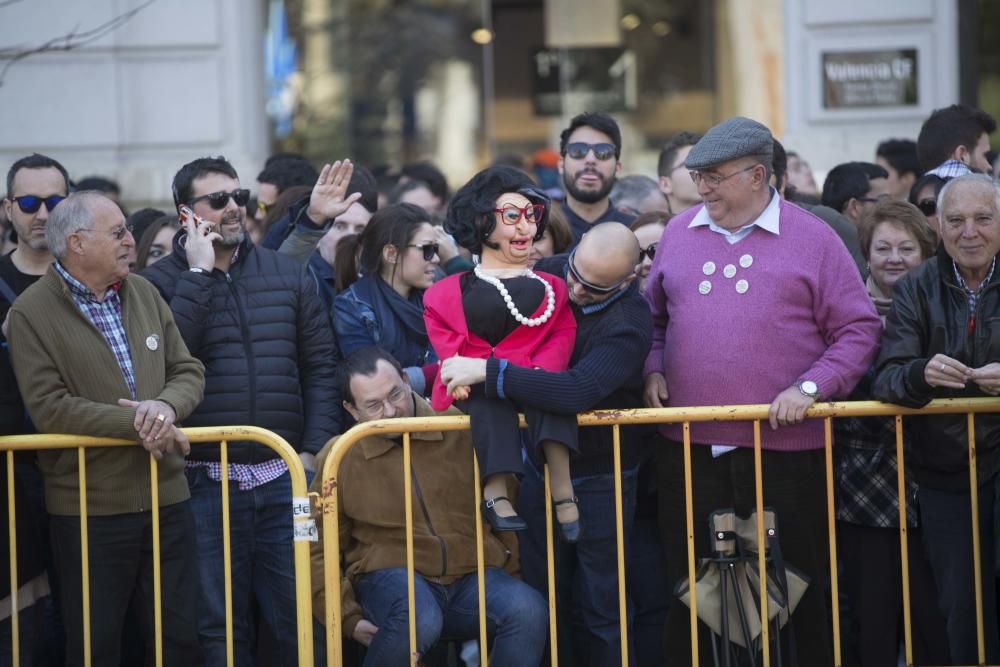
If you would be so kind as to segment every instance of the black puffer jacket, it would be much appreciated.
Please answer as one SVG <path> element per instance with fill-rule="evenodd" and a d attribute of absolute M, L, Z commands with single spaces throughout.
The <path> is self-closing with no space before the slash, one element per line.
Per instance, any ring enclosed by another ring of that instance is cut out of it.
<path fill-rule="evenodd" d="M 938 254 L 911 271 L 896 284 L 872 389 L 876 399 L 912 407 L 922 407 L 935 398 L 987 397 L 973 381 L 961 390 L 930 386 L 924 379 L 925 366 L 935 354 L 941 353 L 975 369 L 1000 360 L 1000 271 L 996 271 L 979 296 L 973 324 L 966 295 L 955 279 L 952 259 L 941 249 Z M 913 446 L 912 469 L 920 486 L 946 491 L 968 491 L 968 440 L 965 414 L 903 418 Z M 977 470 L 981 484 L 1000 470 L 1000 415 L 980 414 L 975 417 Z"/>
<path fill-rule="evenodd" d="M 182 243 L 185 233 L 182 229 L 173 239 L 173 254 L 143 271 L 142 275 L 154 283 L 172 309 L 179 329 L 191 353 L 205 364 L 205 392 L 203 402 L 186 421 L 186 426 L 253 425 L 269 429 L 283 437 L 300 452 L 318 453 L 327 440 L 341 431 L 343 410 L 334 376 L 339 354 L 328 316 L 302 263 L 245 241 L 229 273 L 215 269 L 209 274 L 190 272 Z M 268 447 L 240 445 L 229 452 L 230 462 L 253 463 L 277 456 Z M 219 460 L 218 446 L 193 446 L 190 460 Z"/>

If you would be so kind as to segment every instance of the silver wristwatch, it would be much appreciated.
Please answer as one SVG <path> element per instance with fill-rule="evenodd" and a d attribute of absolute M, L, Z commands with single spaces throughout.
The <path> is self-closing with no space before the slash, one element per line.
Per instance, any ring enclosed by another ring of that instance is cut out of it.
<path fill-rule="evenodd" d="M 819 400 L 820 396 L 819 390 L 817 384 L 810 380 L 802 380 L 795 384 L 802 394 L 814 400 Z"/>

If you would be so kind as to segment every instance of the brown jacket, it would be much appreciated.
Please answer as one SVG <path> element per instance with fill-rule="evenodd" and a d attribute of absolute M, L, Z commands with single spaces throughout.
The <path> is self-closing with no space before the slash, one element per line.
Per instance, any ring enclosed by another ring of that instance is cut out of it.
<path fill-rule="evenodd" d="M 363 613 L 354 598 L 352 584 L 360 575 L 377 570 L 406 566 L 406 544 L 402 440 L 370 435 L 357 443 L 344 458 L 337 474 L 339 533 L 343 569 L 341 618 L 344 637 L 350 637 Z M 411 435 L 414 559 L 415 571 L 430 581 L 447 584 L 476 571 L 476 520 L 478 509 L 475 505 L 473 470 L 473 450 L 469 431 L 415 433 Z M 509 546 L 490 531 L 489 525 L 484 522 L 484 562 L 487 567 L 505 567 L 512 572 L 516 567 L 516 541 L 508 534 Z M 311 545 L 314 616 L 325 622 L 325 603 L 322 540 Z M 424 399 L 413 393 L 416 417 L 461 415 L 455 407 L 437 414 Z M 317 471 L 321 473 L 327 456 L 339 438 L 332 439 L 317 456 Z M 320 492 L 323 482 L 318 474 L 310 490 Z M 313 515 L 322 531 L 321 512 Z"/>

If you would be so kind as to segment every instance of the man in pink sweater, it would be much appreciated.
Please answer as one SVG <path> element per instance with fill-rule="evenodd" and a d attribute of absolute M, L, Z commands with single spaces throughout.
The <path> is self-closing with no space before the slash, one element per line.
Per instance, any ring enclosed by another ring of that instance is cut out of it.
<path fill-rule="evenodd" d="M 803 420 L 813 402 L 847 395 L 871 364 L 877 351 L 881 325 L 849 253 L 834 232 L 822 220 L 782 199 L 769 186 L 774 138 L 765 125 L 737 116 L 712 128 L 692 149 L 685 163 L 704 203 L 673 218 L 665 230 L 650 272 L 647 295 L 654 319 L 653 343 L 645 365 L 645 400 L 650 407 L 770 403 L 770 418 L 762 432 L 764 504 L 777 512 L 780 541 L 785 559 L 813 579 L 782 637 L 782 653 L 796 652 L 799 665 L 821 666 L 832 662 L 830 621 L 825 599 L 828 555 L 822 422 Z M 695 423 L 691 427 L 696 551 L 699 558 L 709 556 L 707 518 L 715 509 L 732 508 L 745 517 L 755 508 L 752 422 Z M 667 554 L 669 582 L 676 583 L 688 575 L 681 426 L 664 424 L 658 458 L 661 532 Z M 668 616 L 664 641 L 671 664 L 690 664 L 690 634 L 687 608 L 674 598 Z M 702 626 L 699 655 L 710 656 L 709 632 Z"/>

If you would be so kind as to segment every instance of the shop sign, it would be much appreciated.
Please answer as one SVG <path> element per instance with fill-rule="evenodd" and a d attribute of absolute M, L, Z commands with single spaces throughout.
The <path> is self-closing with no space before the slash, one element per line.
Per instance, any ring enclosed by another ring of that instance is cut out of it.
<path fill-rule="evenodd" d="M 896 49 L 875 51 L 822 52 L 823 108 L 830 109 L 918 106 L 918 86 L 917 49 Z"/>

